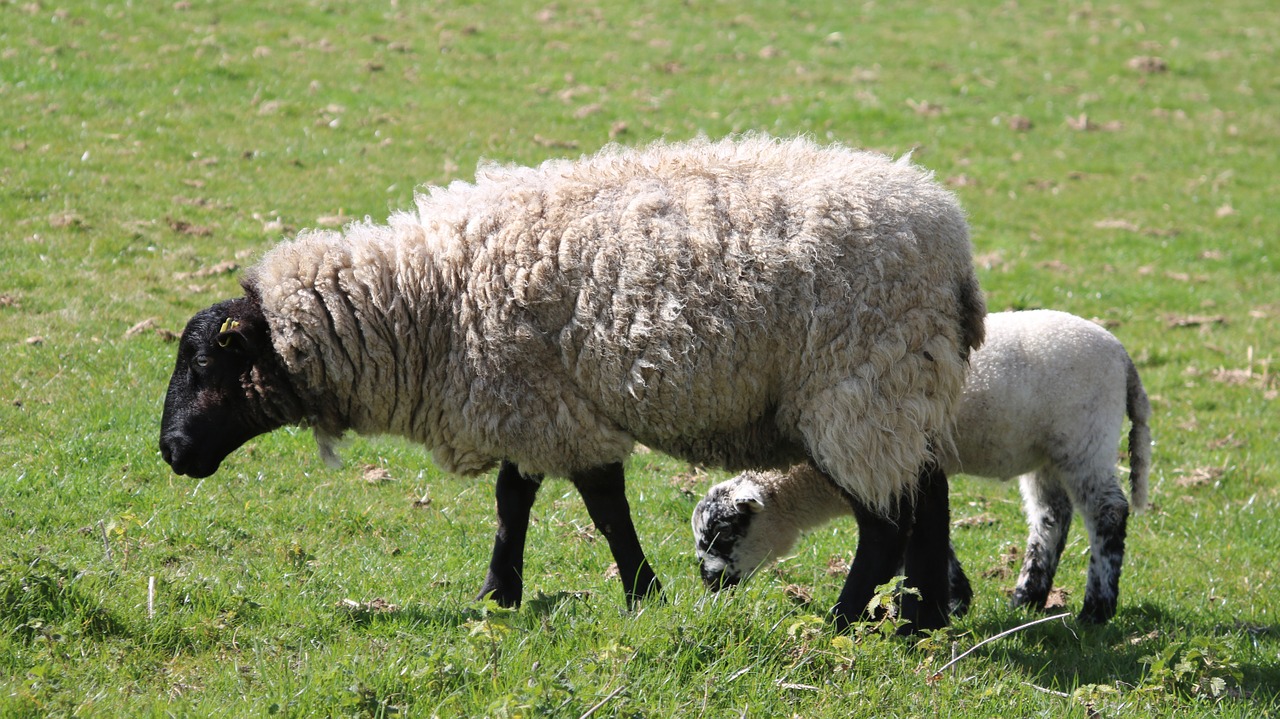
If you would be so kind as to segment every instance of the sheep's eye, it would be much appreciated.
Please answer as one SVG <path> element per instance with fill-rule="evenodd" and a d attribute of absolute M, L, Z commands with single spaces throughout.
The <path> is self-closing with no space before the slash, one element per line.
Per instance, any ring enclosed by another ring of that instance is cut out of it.
<path fill-rule="evenodd" d="M 194 361 L 196 365 L 202 368 L 207 367 L 209 360 L 207 356 L 208 355 L 200 354 L 196 356 Z"/>

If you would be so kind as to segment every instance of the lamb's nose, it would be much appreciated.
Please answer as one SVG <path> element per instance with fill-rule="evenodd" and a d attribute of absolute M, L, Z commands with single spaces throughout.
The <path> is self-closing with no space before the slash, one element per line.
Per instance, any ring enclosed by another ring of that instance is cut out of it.
<path fill-rule="evenodd" d="M 730 574 L 725 570 L 711 571 L 704 568 L 700 571 L 704 586 L 713 591 L 717 591 L 737 585 L 739 582 L 739 578 Z"/>

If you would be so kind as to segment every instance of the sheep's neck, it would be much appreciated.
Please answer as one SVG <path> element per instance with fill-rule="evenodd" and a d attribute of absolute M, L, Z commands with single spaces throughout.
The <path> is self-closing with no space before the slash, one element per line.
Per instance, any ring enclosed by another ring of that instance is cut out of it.
<path fill-rule="evenodd" d="M 326 348 L 319 354 L 320 373 L 310 372 L 308 404 L 313 423 L 327 434 L 338 436 L 349 430 L 362 434 L 393 434 L 420 442 L 433 449 L 448 444 L 450 420 L 442 415 L 442 403 L 437 400 L 441 389 L 449 382 L 465 382 L 465 378 L 451 377 L 445 370 L 451 342 L 448 324 L 436 321 L 437 298 L 423 295 L 420 289 L 398 287 L 383 296 L 374 296 L 369 287 L 354 283 L 343 286 L 340 293 L 324 287 L 312 289 L 329 317 L 329 325 L 318 332 L 329 333 L 332 339 L 318 338 L 314 346 Z"/>

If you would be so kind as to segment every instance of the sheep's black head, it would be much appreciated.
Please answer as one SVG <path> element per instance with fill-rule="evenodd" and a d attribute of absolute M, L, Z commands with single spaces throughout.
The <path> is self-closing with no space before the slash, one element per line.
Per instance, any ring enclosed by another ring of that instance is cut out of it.
<path fill-rule="evenodd" d="M 696 553 L 700 563 L 700 572 L 705 586 L 714 591 L 736 585 L 747 578 L 760 566 L 778 556 L 772 545 L 771 521 L 766 509 L 764 492 L 742 475 L 712 487 L 695 508 L 692 519 Z M 790 547 L 788 542 L 781 551 Z"/>
<path fill-rule="evenodd" d="M 226 456 L 253 437 L 301 420 L 300 404 L 272 348 L 268 326 L 257 297 L 251 293 L 245 297 L 221 302 L 196 314 L 188 323 L 180 340 L 176 364 L 165 398 L 160 439 L 161 454 L 175 473 L 200 478 L 213 474 Z"/>

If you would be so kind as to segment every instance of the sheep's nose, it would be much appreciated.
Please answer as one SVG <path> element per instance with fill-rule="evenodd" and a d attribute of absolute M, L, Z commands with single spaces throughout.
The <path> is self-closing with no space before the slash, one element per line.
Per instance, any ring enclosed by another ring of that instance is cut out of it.
<path fill-rule="evenodd" d="M 163 459 L 177 474 L 184 474 L 180 465 L 184 464 L 184 458 L 188 453 L 189 444 L 181 436 L 170 434 L 161 436 L 160 445 L 160 451 Z"/>

